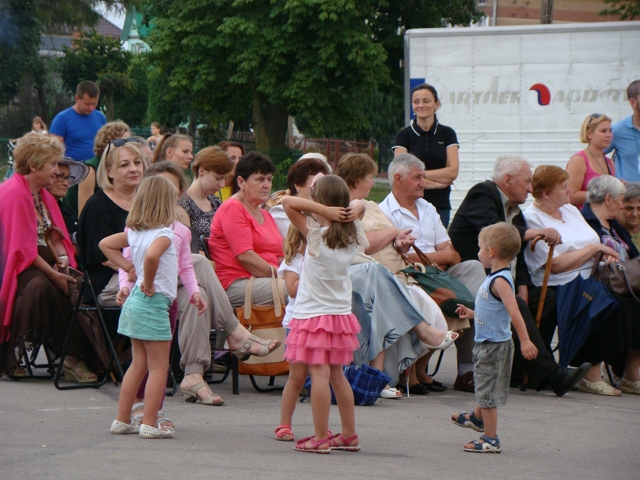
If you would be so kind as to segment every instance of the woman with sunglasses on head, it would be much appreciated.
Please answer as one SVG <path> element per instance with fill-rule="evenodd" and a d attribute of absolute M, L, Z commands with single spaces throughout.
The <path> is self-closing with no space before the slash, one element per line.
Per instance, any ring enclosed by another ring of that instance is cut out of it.
<path fill-rule="evenodd" d="M 166 133 L 161 139 L 154 150 L 152 163 L 157 163 L 163 161 L 169 161 L 175 163 L 184 170 L 188 169 L 193 159 L 193 141 L 191 137 L 187 135 Z"/>
<path fill-rule="evenodd" d="M 580 131 L 580 141 L 587 144 L 586 148 L 573 155 L 568 162 L 566 169 L 569 174 L 570 203 L 579 208 L 586 202 L 587 186 L 590 180 L 601 175 L 608 175 L 615 176 L 615 167 L 612 161 L 604 155 L 604 150 L 610 145 L 612 138 L 611 119 L 605 115 L 596 113 L 585 118 Z"/>
<path fill-rule="evenodd" d="M 92 196 L 97 190 L 96 179 L 96 173 L 103 153 L 113 139 L 126 139 L 130 137 L 130 130 L 127 124 L 119 120 L 104 124 L 99 130 L 94 140 L 94 149 L 95 157 L 85 162 L 90 168 L 86 180 L 78 185 L 78 215 L 80 215 L 88 198 Z"/>
<path fill-rule="evenodd" d="M 59 207 L 69 234 L 72 236 L 77 232 L 78 226 L 78 215 L 71 207 L 63 203 L 62 199 L 64 199 L 69 189 L 83 181 L 86 177 L 90 169 L 84 162 L 78 162 L 66 156 L 58 163 L 59 174 L 55 176 L 55 180 L 47 189 L 56 200 Z"/>
<path fill-rule="evenodd" d="M 104 238 L 124 231 L 127 216 L 132 205 L 136 190 L 148 165 L 146 157 L 140 148 L 139 143 L 128 139 L 114 139 L 106 146 L 96 173 L 97 186 L 102 188 L 88 199 L 80 216 L 78 235 L 81 256 L 86 270 L 90 274 L 100 305 L 116 306 L 116 296 L 119 290 L 118 279 L 118 267 L 109 261 L 99 248 L 99 242 Z"/>

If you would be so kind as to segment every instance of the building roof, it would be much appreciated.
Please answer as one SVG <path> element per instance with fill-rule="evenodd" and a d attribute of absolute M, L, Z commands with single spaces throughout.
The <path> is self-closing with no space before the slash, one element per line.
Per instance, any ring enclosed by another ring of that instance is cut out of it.
<path fill-rule="evenodd" d="M 95 29 L 98 34 L 109 37 L 120 38 L 122 30 L 102 16 L 99 21 L 93 27 L 89 26 L 82 27 L 82 31 L 89 32 Z M 71 37 L 75 31 L 79 31 L 79 28 L 75 28 L 64 25 L 59 27 L 55 27 L 46 32 L 45 35 L 67 36 Z"/>

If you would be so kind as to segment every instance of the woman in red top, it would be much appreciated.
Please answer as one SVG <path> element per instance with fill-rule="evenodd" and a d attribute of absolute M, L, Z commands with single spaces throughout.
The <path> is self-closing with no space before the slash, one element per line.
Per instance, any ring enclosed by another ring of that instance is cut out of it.
<path fill-rule="evenodd" d="M 604 155 L 604 150 L 609 147 L 612 137 L 611 119 L 605 115 L 596 113 L 587 117 L 583 122 L 580 133 L 580 139 L 582 143 L 586 143 L 587 147 L 571 157 L 565 170 L 569 173 L 570 203 L 579 208 L 585 203 L 588 183 L 593 178 L 603 175 L 615 176 L 615 168 L 612 161 Z"/>
<path fill-rule="evenodd" d="M 273 217 L 265 210 L 260 207 L 269 197 L 272 185 L 272 178 L 277 168 L 272 162 L 259 152 L 251 152 L 241 158 L 236 166 L 234 185 L 234 195 L 220 206 L 212 222 L 208 247 L 212 259 L 216 265 L 216 273 L 233 307 L 244 305 L 245 289 L 250 276 L 255 276 L 256 280 L 253 287 L 253 304 L 273 304 L 271 284 L 271 266 L 278 268 L 283 256 L 283 241 Z"/>

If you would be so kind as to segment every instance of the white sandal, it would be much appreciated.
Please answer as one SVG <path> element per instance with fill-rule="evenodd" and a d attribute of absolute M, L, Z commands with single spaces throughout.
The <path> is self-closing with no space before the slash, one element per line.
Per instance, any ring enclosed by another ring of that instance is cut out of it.
<path fill-rule="evenodd" d="M 620 384 L 620 390 L 621 390 L 626 393 L 636 394 L 640 395 L 640 381 L 637 381 L 633 382 L 624 378 L 622 378 Z"/>
<path fill-rule="evenodd" d="M 157 428 L 143 424 L 139 427 L 139 438 L 152 439 L 172 438 L 174 435 L 174 430 L 168 427 L 167 426 L 167 430 L 161 430 L 159 423 Z"/>
<path fill-rule="evenodd" d="M 116 419 L 113 422 L 110 428 L 110 434 L 132 434 L 140 432 L 140 426 L 136 423 L 132 421 L 130 424 L 125 423 L 121 422 Z"/>

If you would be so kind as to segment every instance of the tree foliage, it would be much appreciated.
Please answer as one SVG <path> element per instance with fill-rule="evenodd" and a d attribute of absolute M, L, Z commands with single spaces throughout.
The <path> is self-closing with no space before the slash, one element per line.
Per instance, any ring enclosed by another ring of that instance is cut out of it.
<path fill-rule="evenodd" d="M 640 0 L 605 0 L 605 4 L 610 4 L 612 8 L 608 8 L 600 12 L 600 15 L 619 15 L 621 20 L 632 20 L 640 16 Z"/>
<path fill-rule="evenodd" d="M 369 0 L 150 0 L 151 8 L 148 13 L 154 19 L 150 40 L 157 67 L 167 75 L 171 88 L 189 94 L 197 103 L 198 112 L 208 117 L 240 115 L 251 106 L 257 144 L 261 150 L 271 150 L 284 145 L 288 115 L 307 113 L 311 129 L 316 132 L 327 128 L 356 127 L 366 122 L 356 98 L 364 92 L 374 91 L 379 81 L 387 79 L 387 71 L 384 65 L 385 53 L 381 45 L 371 41 L 376 2 Z"/>
<path fill-rule="evenodd" d="M 100 89 L 102 99 L 106 108 L 106 116 L 109 122 L 114 119 L 115 97 L 122 96 L 133 89 L 132 81 L 129 75 L 129 64 L 131 60 L 132 54 L 122 49 L 119 39 L 102 36 L 94 31 L 73 39 L 71 48 L 65 47 L 61 67 L 61 72 L 64 84 L 73 93 L 78 83 L 87 80 L 95 81 Z"/>

